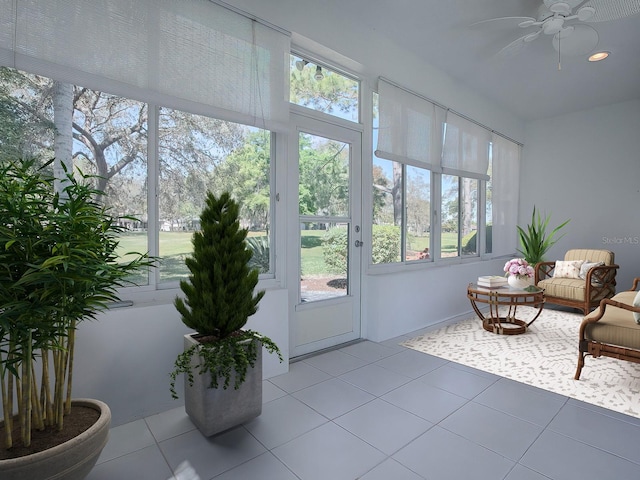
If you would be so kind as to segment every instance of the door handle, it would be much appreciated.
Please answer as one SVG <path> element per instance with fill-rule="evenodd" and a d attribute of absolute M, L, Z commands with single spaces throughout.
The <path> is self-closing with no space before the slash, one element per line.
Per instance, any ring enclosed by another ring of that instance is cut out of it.
<path fill-rule="evenodd" d="M 354 244 L 356 246 L 354 247 L 359 247 L 363 246 L 363 242 L 359 240 L 355 240 Z"/>

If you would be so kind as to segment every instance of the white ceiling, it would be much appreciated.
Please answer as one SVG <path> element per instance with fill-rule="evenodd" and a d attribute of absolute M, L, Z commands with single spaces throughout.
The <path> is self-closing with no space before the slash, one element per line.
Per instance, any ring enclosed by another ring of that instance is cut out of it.
<path fill-rule="evenodd" d="M 401 47 L 423 58 L 429 63 L 469 86 L 470 88 L 526 121 L 551 117 L 571 112 L 640 98 L 640 14 L 621 19 L 588 24 L 598 30 L 599 42 L 594 51 L 606 50 L 611 52 L 610 58 L 598 63 L 586 62 L 587 55 L 575 56 L 561 55 L 562 68 L 558 71 L 558 52 L 553 48 L 551 36 L 541 35 L 513 56 L 495 55 L 507 44 L 527 33 L 535 31 L 535 27 L 524 29 L 518 27 L 516 21 L 507 28 L 488 25 L 470 26 L 472 23 L 496 17 L 515 16 L 537 17 L 537 11 L 543 0 L 349 0 L 340 2 L 340 15 L 352 16 L 353 21 L 360 22 L 384 35 Z M 633 0 L 589 0 L 586 4 L 623 4 Z"/>

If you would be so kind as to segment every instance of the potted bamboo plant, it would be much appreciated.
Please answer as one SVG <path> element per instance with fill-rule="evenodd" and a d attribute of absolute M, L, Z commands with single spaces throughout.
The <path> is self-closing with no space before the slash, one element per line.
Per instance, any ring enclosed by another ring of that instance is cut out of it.
<path fill-rule="evenodd" d="M 126 284 L 128 276 L 150 263 L 146 255 L 135 254 L 131 260 L 122 263 L 116 256 L 119 235 L 123 230 L 104 206 L 96 202 L 97 191 L 90 186 L 89 178 L 69 171 L 65 179 L 56 179 L 45 173 L 47 165 L 39 169 L 35 160 L 2 162 L 0 170 L 0 385 L 2 404 L 0 459 L 0 476 L 3 480 L 52 478 L 81 479 L 91 470 L 107 440 L 110 418 L 108 406 L 99 400 L 72 399 L 75 331 L 81 321 L 93 318 L 112 301 L 118 300 L 117 288 Z"/>
<path fill-rule="evenodd" d="M 190 273 L 189 278 L 179 283 L 184 296 L 175 298 L 175 305 L 184 324 L 197 333 L 184 335 L 184 352 L 177 357 L 171 377 L 170 391 L 173 397 L 178 398 L 175 384 L 178 375 L 185 374 L 185 409 L 190 418 L 205 436 L 210 436 L 258 416 L 262 408 L 262 347 L 270 353 L 276 353 L 282 362 L 282 355 L 275 343 L 267 337 L 249 329 L 244 329 L 249 317 L 255 313 L 265 291 L 255 291 L 260 270 L 251 267 L 252 250 L 246 242 L 247 230 L 240 228 L 238 203 L 226 192 L 217 197 L 208 191 L 205 206 L 200 217 L 201 230 L 193 234 L 193 254 L 185 260 Z"/>

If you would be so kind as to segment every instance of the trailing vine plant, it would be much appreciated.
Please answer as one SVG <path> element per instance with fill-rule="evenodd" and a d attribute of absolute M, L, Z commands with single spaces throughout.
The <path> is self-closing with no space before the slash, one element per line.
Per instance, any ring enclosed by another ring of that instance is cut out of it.
<path fill-rule="evenodd" d="M 235 336 L 219 340 L 213 343 L 194 344 L 178 356 L 175 363 L 175 369 L 170 373 L 171 378 L 170 391 L 173 398 L 177 400 L 178 396 L 175 386 L 178 375 L 185 374 L 186 380 L 191 387 L 194 382 L 194 369 L 200 374 L 211 373 L 208 388 L 217 388 L 221 385 L 219 379 L 223 379 L 222 388 L 227 389 L 231 384 L 231 380 L 234 379 L 233 388 L 238 389 L 246 379 L 246 375 L 249 367 L 254 367 L 257 359 L 258 348 L 265 347 L 268 352 L 277 354 L 280 361 L 284 361 L 277 345 L 272 340 L 252 330 L 246 330 Z M 193 355 L 200 356 L 200 362 L 192 366 Z"/>

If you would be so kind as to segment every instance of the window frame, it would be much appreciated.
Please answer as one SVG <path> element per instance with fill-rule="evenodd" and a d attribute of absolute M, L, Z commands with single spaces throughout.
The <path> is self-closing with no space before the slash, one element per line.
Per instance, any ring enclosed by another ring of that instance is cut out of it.
<path fill-rule="evenodd" d="M 362 79 L 332 64 L 311 53 L 307 52 L 300 48 L 292 47 L 288 58 L 295 57 L 305 60 L 311 64 L 321 67 L 355 82 L 357 85 L 358 91 L 357 120 L 351 120 L 329 113 L 294 103 L 289 99 L 289 103 L 290 111 L 321 120 L 326 122 L 344 126 L 352 129 L 356 126 L 363 126 L 363 106 L 363 83 Z M 291 78 L 289 73 L 289 80 Z"/>
<path fill-rule="evenodd" d="M 159 235 L 160 231 L 159 212 L 160 161 L 159 154 L 159 114 L 160 108 L 178 109 L 189 114 L 203 116 L 256 128 L 252 125 L 245 124 L 216 115 L 211 112 L 193 111 L 183 105 L 178 108 L 171 106 L 139 99 L 132 95 L 124 95 L 120 92 L 113 93 L 107 88 L 98 89 L 86 87 L 105 94 L 142 103 L 147 106 L 147 140 L 146 149 L 147 213 L 148 217 L 146 234 L 148 254 L 159 259 Z M 272 130 L 263 129 L 270 132 L 270 161 L 269 165 L 270 199 L 270 220 L 271 226 L 269 234 L 270 246 L 270 271 L 259 275 L 259 288 L 266 289 L 280 287 L 282 272 L 282 246 L 279 240 L 281 227 L 279 225 L 280 217 L 279 187 L 282 183 L 282 175 L 277 167 L 278 158 L 284 158 L 285 134 Z M 160 282 L 160 268 L 149 268 L 146 284 L 121 287 L 117 290 L 128 299 L 135 298 L 135 304 L 157 301 L 156 292 L 171 291 L 172 299 L 179 286 L 179 280 Z M 56 80 L 49 76 L 24 70 L 18 70 L 27 74 L 40 76 L 52 80 Z M 131 304 L 129 300 L 114 304 L 114 308 Z M 9 65 L 2 67 L 16 69 Z"/>
<path fill-rule="evenodd" d="M 441 248 L 442 244 L 442 216 L 443 206 L 442 179 L 445 174 L 439 171 L 439 166 L 428 168 L 410 160 L 404 161 L 392 160 L 372 155 L 372 159 L 368 183 L 370 190 L 371 219 L 373 224 L 373 169 L 376 159 L 383 161 L 400 163 L 402 172 L 402 223 L 399 227 L 401 234 L 400 261 L 387 263 L 373 263 L 372 255 L 368 255 L 368 263 L 367 272 L 374 274 L 391 273 L 408 269 L 420 269 L 460 263 L 467 263 L 488 260 L 500 256 L 486 251 L 487 203 L 487 185 L 491 181 L 493 173 L 492 169 L 493 165 L 491 142 L 487 146 L 489 153 L 489 170 L 491 174 L 489 180 L 462 174 L 446 174 L 458 178 L 458 208 L 457 221 L 458 239 L 457 252 L 455 256 L 447 257 L 442 256 Z M 431 184 L 430 192 L 431 196 L 430 202 L 430 259 L 406 260 L 407 240 L 406 236 L 407 208 L 406 198 L 407 180 L 407 166 L 418 168 L 429 171 Z M 467 179 L 477 182 L 475 216 L 477 224 L 476 232 L 476 250 L 474 254 L 462 255 L 462 241 L 460 224 L 462 179 Z M 372 91 L 372 120 L 371 129 L 372 133 L 377 127 L 375 119 L 380 117 L 376 113 L 379 104 L 377 100 L 377 92 Z M 372 151 L 375 152 L 374 135 L 372 134 Z M 369 238 L 369 244 L 373 242 L 372 229 Z M 447 126 L 443 125 L 443 142 Z"/>

